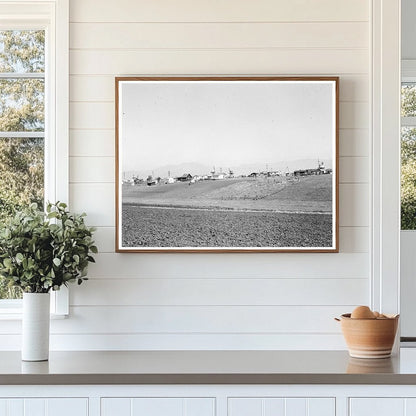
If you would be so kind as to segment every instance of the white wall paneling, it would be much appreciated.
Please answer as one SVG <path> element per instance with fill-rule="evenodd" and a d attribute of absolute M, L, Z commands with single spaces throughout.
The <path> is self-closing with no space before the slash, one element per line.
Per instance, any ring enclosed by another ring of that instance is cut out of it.
<path fill-rule="evenodd" d="M 360 74 L 366 74 L 368 70 L 368 51 L 361 49 L 340 49 L 308 48 L 274 49 L 267 50 L 256 48 L 257 49 L 213 50 L 189 50 L 185 49 L 147 50 L 70 50 L 70 73 L 83 75 L 92 74 L 106 75 L 117 74 L 121 75 L 132 74 L 231 74 L 240 75 L 251 74 L 255 75 L 268 74 L 308 75 L 319 74 L 326 75 L 355 73 Z"/>
<path fill-rule="evenodd" d="M 88 215 L 86 221 L 89 225 L 96 226 L 113 226 L 115 223 L 115 189 L 114 184 L 110 183 L 82 183 L 70 184 L 69 189 L 70 193 L 69 202 L 70 200 L 71 210 L 78 212 L 86 212 Z"/>
<path fill-rule="evenodd" d="M 231 333 L 209 332 L 210 333 L 192 332 L 177 333 L 171 332 L 159 333 L 155 332 L 133 333 L 134 329 L 127 333 L 112 333 L 107 331 L 103 333 L 76 333 L 51 335 L 51 349 L 56 350 L 74 351 L 89 350 L 172 350 L 172 345 L 179 350 L 197 349 L 214 350 L 224 350 L 224 346 L 231 350 L 251 349 L 260 350 L 268 350 L 272 349 L 279 350 L 321 350 L 330 344 L 333 350 L 345 350 L 345 342 L 339 333 L 319 333 L 315 332 L 293 333 L 263 333 L 259 332 Z M 19 346 L 20 335 L 8 335 L 2 349 L 10 350 Z M 83 316 L 81 311 L 78 316 Z"/>
<path fill-rule="evenodd" d="M 98 49 L 102 50 L 117 49 L 236 49 L 261 48 L 321 48 L 368 48 L 368 39 L 367 35 L 368 27 L 366 22 L 329 22 L 325 24 L 314 22 L 305 23 L 293 22 L 277 23 L 272 22 L 262 23 L 172 23 L 168 24 L 160 23 L 102 23 L 98 25 L 93 23 L 71 23 L 71 49 Z"/>
<path fill-rule="evenodd" d="M 369 183 L 369 161 L 368 157 L 339 157 L 339 176 L 340 183 Z"/>
<path fill-rule="evenodd" d="M 74 157 L 76 156 L 70 158 L 70 183 L 110 183 L 114 184 L 115 161 L 114 157 Z"/>
<path fill-rule="evenodd" d="M 307 256 L 300 254 L 282 253 L 277 259 L 267 254 L 255 254 L 248 256 L 241 256 L 237 254 L 231 254 L 219 259 L 218 257 L 201 254 L 181 254 L 169 256 L 162 256 L 163 262 L 154 261 L 161 256 L 150 254 L 145 254 L 138 256 L 134 256 L 117 253 L 105 253 L 96 255 L 97 263 L 90 265 L 90 272 L 91 278 L 96 277 L 112 279 L 121 277 L 134 279 L 139 277 L 172 278 L 206 279 L 215 278 L 231 278 L 260 279 L 269 278 L 273 279 L 284 278 L 300 279 L 347 278 L 356 278 L 367 279 L 369 270 L 368 263 L 368 253 L 342 253 L 338 255 L 324 254 L 318 254 L 311 256 Z M 261 274 L 257 273 L 261 267 Z M 170 271 L 167 277 L 166 270 Z M 240 267 L 235 267 L 237 262 Z M 309 273 L 304 273 L 306 268 Z"/>
<path fill-rule="evenodd" d="M 368 135 L 368 129 L 340 129 L 339 134 L 339 152 L 340 156 L 369 156 Z"/>
<path fill-rule="evenodd" d="M 70 151 L 71 157 L 80 157 L 84 156 L 95 157 L 114 157 L 115 151 L 114 139 L 115 135 L 114 129 L 81 130 L 72 129 L 70 132 Z M 344 140 L 348 141 L 350 146 L 354 146 L 354 138 Z M 112 172 L 114 181 L 115 172 Z"/>
<path fill-rule="evenodd" d="M 85 334 L 122 334 L 134 333 L 159 334 L 216 334 L 248 334 L 253 333 L 266 334 L 291 334 L 302 333 L 306 334 L 325 333 L 336 335 L 338 331 L 338 324 L 333 318 L 343 312 L 342 306 L 309 308 L 305 307 L 241 306 L 226 307 L 220 306 L 194 306 L 168 307 L 163 306 L 138 306 L 112 307 L 94 306 L 72 307 L 73 319 L 67 320 L 62 324 L 52 323 L 52 334 L 66 333 L 70 331 Z"/>
<path fill-rule="evenodd" d="M 145 0 L 135 1 L 133 5 L 130 0 L 122 0 L 113 5 L 107 3 L 97 10 L 95 0 L 71 0 L 71 22 L 146 22 L 150 23 L 157 22 L 232 22 L 298 22 L 320 21 L 324 22 L 367 21 L 369 17 L 369 5 L 361 0 L 336 1 L 330 0 L 315 0 L 312 8 L 308 0 L 293 0 L 289 2 L 281 1 L 277 6 L 275 0 L 264 0 L 254 3 L 249 0 L 235 0 L 229 1 L 225 4 L 218 0 L 213 3 L 209 2 L 203 2 L 197 5 L 191 0 L 180 0 L 173 4 L 168 0 L 149 3 Z"/>
<path fill-rule="evenodd" d="M 363 184 L 345 183 L 339 185 L 339 212 L 340 216 L 339 221 L 340 226 L 369 226 L 369 200 L 368 200 L 370 188 L 368 184 Z"/>
<path fill-rule="evenodd" d="M 69 319 L 52 322 L 51 344 L 53 349 L 187 349 L 270 349 L 340 349 L 346 346 L 334 317 L 351 310 L 355 305 L 370 303 L 370 197 L 372 184 L 370 174 L 371 96 L 371 0 L 308 0 L 212 1 L 193 2 L 188 0 L 150 2 L 142 0 L 102 0 L 99 8 L 94 0 L 70 0 L 70 186 L 70 207 L 75 211 L 88 213 L 87 222 L 98 227 L 96 237 L 100 253 L 96 257 L 97 263 L 90 266 L 90 280 L 71 291 Z M 261 254 L 114 254 L 115 217 L 114 152 L 114 76 L 141 75 L 331 75 L 340 77 L 340 254 L 285 253 Z M 0 327 L 0 349 L 19 348 L 19 323 L 13 323 Z"/>
<path fill-rule="evenodd" d="M 51 321 L 51 335 L 61 335 L 74 332 L 81 334 L 127 334 L 131 333 L 156 334 L 203 334 L 207 335 L 215 333 L 222 334 L 244 334 L 257 333 L 262 335 L 275 334 L 310 334 L 311 336 L 315 333 L 337 335 L 339 325 L 333 318 L 340 315 L 346 308 L 352 305 L 310 307 L 306 306 L 253 306 L 249 307 L 245 305 L 227 306 L 170 306 L 160 305 L 126 306 L 112 305 L 111 307 L 99 305 L 90 306 L 71 306 L 72 318 L 64 321 Z M 20 334 L 20 327 L 9 325 L 2 325 L 0 334 Z"/>
<path fill-rule="evenodd" d="M 74 288 L 71 302 L 74 306 L 85 305 L 164 305 L 185 306 L 194 305 L 203 306 L 210 305 L 217 306 L 226 305 L 230 306 L 243 305 L 259 306 L 266 305 L 298 306 L 343 305 L 353 305 L 365 303 L 368 295 L 367 284 L 367 279 L 341 279 L 335 277 L 328 279 L 303 279 L 285 278 L 266 279 L 210 278 L 175 279 L 169 278 L 141 278 L 125 279 L 118 277 L 119 280 L 91 278 L 84 287 Z M 311 298 L 310 294 L 316 287 L 320 288 L 319 293 Z M 176 296 L 172 297 L 173 292 Z"/>

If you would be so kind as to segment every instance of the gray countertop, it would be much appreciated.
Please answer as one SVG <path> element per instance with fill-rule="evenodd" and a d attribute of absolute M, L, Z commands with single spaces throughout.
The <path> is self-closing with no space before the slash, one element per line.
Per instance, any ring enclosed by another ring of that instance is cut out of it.
<path fill-rule="evenodd" d="M 347 351 L 91 351 L 51 352 L 49 362 L 21 362 L 20 352 L 0 352 L 0 385 L 63 384 L 254 384 L 416 384 L 416 349 L 402 349 L 399 355 L 386 359 L 354 359 L 349 357 Z"/>

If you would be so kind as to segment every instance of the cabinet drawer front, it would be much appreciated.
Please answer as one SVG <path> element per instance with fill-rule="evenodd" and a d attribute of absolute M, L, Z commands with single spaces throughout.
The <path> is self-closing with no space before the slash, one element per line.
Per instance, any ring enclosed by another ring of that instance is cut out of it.
<path fill-rule="evenodd" d="M 372 398 L 350 398 L 349 412 L 349 416 L 391 416 L 395 415 L 404 416 L 412 416 L 416 415 L 416 398 L 384 398 L 374 397 Z"/>
<path fill-rule="evenodd" d="M 230 398 L 228 401 L 228 416 L 335 416 L 335 398 Z"/>
<path fill-rule="evenodd" d="M 88 398 L 29 398 L 9 399 L 5 398 L 0 400 L 0 416 L 83 416 L 88 416 Z"/>
<path fill-rule="evenodd" d="M 101 398 L 101 416 L 215 416 L 215 398 Z"/>

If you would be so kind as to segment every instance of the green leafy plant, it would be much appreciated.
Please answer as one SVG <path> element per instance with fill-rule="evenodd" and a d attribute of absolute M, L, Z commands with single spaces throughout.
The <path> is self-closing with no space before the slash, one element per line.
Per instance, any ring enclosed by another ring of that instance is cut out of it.
<path fill-rule="evenodd" d="M 97 252 L 92 236 L 95 229 L 85 225 L 84 220 L 85 214 L 78 215 L 68 212 L 66 203 L 58 203 L 54 204 L 48 203 L 45 213 L 39 210 L 37 204 L 32 204 L 20 211 L 0 225 L 0 275 L 10 287 L 16 286 L 29 293 L 48 293 L 51 289 L 58 290 L 61 286 L 76 281 L 79 285 L 86 279 L 88 264 L 95 261 L 91 254 Z"/>

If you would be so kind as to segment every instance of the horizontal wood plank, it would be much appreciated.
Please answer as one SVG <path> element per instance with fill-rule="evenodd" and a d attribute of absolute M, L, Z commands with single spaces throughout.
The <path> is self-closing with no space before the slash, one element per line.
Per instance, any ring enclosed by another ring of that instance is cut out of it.
<path fill-rule="evenodd" d="M 1 11 L 2 15 L 2 24 L 6 23 L 5 27 L 8 29 L 11 27 L 7 25 L 9 18 L 12 22 L 18 20 L 18 15 L 22 20 L 22 15 L 27 18 L 31 17 L 34 21 L 45 22 L 49 20 L 53 9 L 53 5 L 47 2 L 43 3 L 33 3 L 29 1 L 24 4 L 20 4 L 16 2 L 3 2 Z M 22 24 L 22 21 L 19 23 Z"/>
<path fill-rule="evenodd" d="M 369 128 L 364 128 L 362 129 L 340 129 L 339 134 L 339 156 L 344 157 L 348 156 L 363 157 L 368 156 L 370 152 L 370 145 Z"/>
<path fill-rule="evenodd" d="M 266 305 L 271 306 L 315 306 L 357 304 L 366 304 L 368 293 L 367 279 L 299 279 L 226 279 L 218 278 L 170 279 L 169 277 L 160 279 L 123 279 L 119 277 L 115 279 L 96 279 L 92 278 L 84 285 L 72 288 L 70 304 L 74 306 L 88 305 L 93 306 L 129 305 L 146 306 L 237 306 L 241 305 L 258 306 Z"/>
<path fill-rule="evenodd" d="M 368 157 L 341 157 L 339 160 L 339 169 L 340 183 L 368 183 L 370 170 L 369 159 Z"/>
<path fill-rule="evenodd" d="M 370 247 L 369 243 L 370 237 L 370 231 L 368 227 L 340 227 L 339 233 L 340 243 L 340 253 L 366 253 L 370 252 Z"/>
<path fill-rule="evenodd" d="M 72 157 L 110 157 L 114 158 L 115 154 L 115 133 L 114 129 L 104 130 L 80 130 L 70 130 L 69 135 L 69 155 Z"/>
<path fill-rule="evenodd" d="M 355 129 L 364 129 L 369 128 L 370 123 L 369 118 L 370 115 L 369 110 L 369 104 L 365 102 L 340 102 L 339 107 L 339 127 L 342 129 L 352 128 Z"/>
<path fill-rule="evenodd" d="M 339 220 L 340 226 L 359 226 L 364 227 L 369 226 L 369 205 L 370 201 L 369 184 L 340 184 L 339 189 Z"/>
<path fill-rule="evenodd" d="M 52 334 L 50 338 L 51 350 L 77 351 L 100 350 L 210 350 L 295 350 L 301 349 L 312 350 L 346 350 L 345 341 L 341 333 L 324 334 L 320 333 L 278 334 L 143 334 L 129 333 L 125 334 Z M 0 351 L 20 350 L 21 346 L 21 334 L 8 335 L 0 335 Z"/>
<path fill-rule="evenodd" d="M 343 313 L 350 312 L 355 305 L 342 305 L 330 307 L 317 307 L 255 306 L 248 307 L 240 306 L 211 307 L 205 306 L 150 307 L 140 306 L 106 307 L 93 306 L 71 307 L 71 320 L 51 321 L 51 333 L 99 334 L 112 333 L 124 334 L 133 333 L 152 333 L 157 334 L 180 333 L 255 333 L 284 333 L 288 334 L 300 332 L 315 333 L 340 333 L 339 324 L 333 318 Z"/>
<path fill-rule="evenodd" d="M 87 101 L 98 102 L 109 101 L 114 103 L 115 97 L 115 77 L 110 75 L 72 75 L 70 78 L 70 101 Z M 349 75 L 343 75 L 340 79 L 340 101 L 369 101 L 369 94 L 368 77 L 364 75 Z"/>
<path fill-rule="evenodd" d="M 92 226 L 114 226 L 115 222 L 115 191 L 114 184 L 108 183 L 102 183 L 86 184 L 78 183 L 78 184 L 69 184 L 69 201 L 71 210 L 78 213 L 87 212 L 86 223 Z"/>
<path fill-rule="evenodd" d="M 94 183 L 96 182 L 115 183 L 115 161 L 113 157 L 70 157 L 69 161 L 70 173 L 69 177 L 70 183 Z"/>
<path fill-rule="evenodd" d="M 92 129 L 114 129 L 115 109 L 113 104 L 104 102 L 84 103 L 79 102 L 75 103 L 70 103 L 70 128 Z"/>
<path fill-rule="evenodd" d="M 343 22 L 315 23 L 210 23 L 206 24 L 192 23 L 156 23 L 152 24 L 138 23 L 106 23 L 102 24 L 90 23 L 71 23 L 70 28 L 70 49 L 167 49 L 172 48 L 189 49 L 268 48 L 282 47 L 287 48 L 297 47 L 328 48 L 368 48 L 368 22 Z"/>
<path fill-rule="evenodd" d="M 190 336 L 198 334 L 261 334 L 284 333 L 288 334 L 301 333 L 340 333 L 340 326 L 333 318 L 352 311 L 355 305 L 319 306 L 172 306 L 70 306 L 70 319 L 51 321 L 51 335 L 62 334 L 78 334 L 86 336 L 93 334 L 151 334 L 163 336 L 165 334 L 186 334 Z M 21 337 L 21 321 L 2 321 L 0 328 L 0 335 L 4 334 L 11 335 L 17 334 Z"/>
<path fill-rule="evenodd" d="M 167 75 L 171 74 L 192 75 L 228 75 L 265 75 L 269 74 L 290 75 L 320 75 L 367 74 L 369 67 L 368 50 L 364 49 L 278 49 L 266 50 L 260 49 L 206 50 L 107 50 L 70 50 L 70 74 L 90 75 L 139 75 L 154 74 Z"/>
<path fill-rule="evenodd" d="M 101 1 L 99 8 L 94 0 L 70 0 L 70 22 L 205 22 L 209 21 L 224 22 L 256 21 L 260 22 L 277 21 L 367 21 L 369 17 L 369 2 L 361 0 L 315 0 L 311 2 L 307 0 L 294 0 L 288 1 L 262 0 L 254 2 L 250 0 L 233 0 L 225 2 L 219 0 L 205 1 L 180 0 L 173 2 L 166 0 L 161 0 L 150 2 L 143 0 L 134 1 L 128 0 L 121 0 L 114 2 L 109 0 Z"/>
<path fill-rule="evenodd" d="M 166 254 L 146 253 L 135 254 L 123 253 L 102 253 L 95 256 L 97 262 L 89 266 L 89 277 L 112 278 L 163 278 L 168 277 L 172 279 L 195 278 L 225 278 L 234 279 L 249 278 L 291 278 L 295 279 L 314 278 L 355 278 L 364 279 L 368 276 L 369 268 L 368 253 L 317 253 L 313 254 L 291 253 L 258 253 L 242 254 L 238 253 L 216 254 L 183 253 L 170 255 Z"/>
<path fill-rule="evenodd" d="M 98 249 L 100 254 L 103 253 L 115 253 L 115 226 L 110 226 L 108 227 L 96 227 L 96 231 L 94 233 L 94 240 Z"/>

